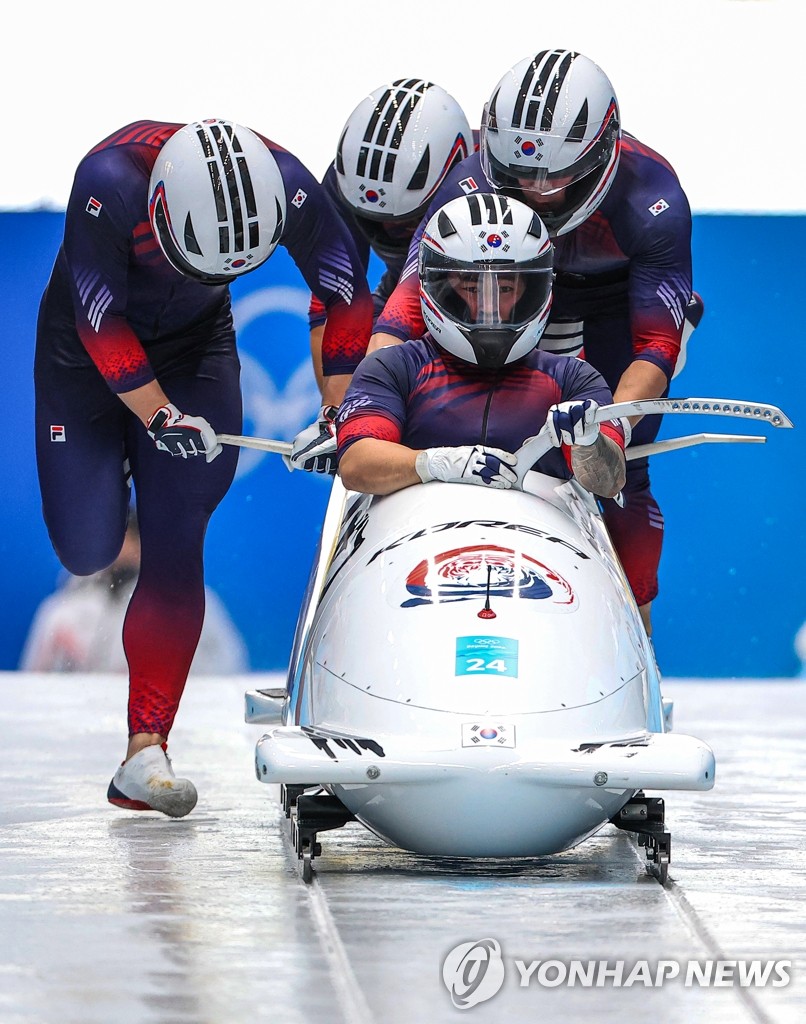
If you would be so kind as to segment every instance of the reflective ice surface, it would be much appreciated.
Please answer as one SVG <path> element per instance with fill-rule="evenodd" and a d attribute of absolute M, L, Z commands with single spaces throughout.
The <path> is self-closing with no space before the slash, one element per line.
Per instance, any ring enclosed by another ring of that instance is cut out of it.
<path fill-rule="evenodd" d="M 675 726 L 712 744 L 717 758 L 717 785 L 711 794 L 666 794 L 667 820 L 672 836 L 671 884 L 664 889 L 644 871 L 643 852 L 612 828 L 559 857 L 508 863 L 433 861 L 388 848 L 357 825 L 319 836 L 324 847 L 312 886 L 301 882 L 275 789 L 255 781 L 252 752 L 262 729 L 242 723 L 244 690 L 277 679 L 195 679 L 190 682 L 170 745 L 175 769 L 195 780 L 201 796 L 196 810 L 182 821 L 114 809 L 105 802 L 105 789 L 125 746 L 125 679 L 111 676 L 36 676 L 0 673 L 2 748 L 0 769 L 0 1020 L 4 1024 L 330 1024 L 559 1021 L 623 1022 L 625 1018 L 667 1022 L 793 1022 L 806 1020 L 806 875 L 802 867 L 806 822 L 801 780 L 806 776 L 806 684 L 793 682 L 666 682 L 664 690 L 675 702 Z M 677 978 L 657 987 L 520 986 L 515 961 L 626 961 L 626 974 L 635 962 L 748 959 L 795 961 L 788 987 L 687 987 Z M 455 1008 L 440 975 L 444 959 L 456 945 L 488 937 L 500 943 L 506 971 L 500 992 L 465 1012 Z"/>

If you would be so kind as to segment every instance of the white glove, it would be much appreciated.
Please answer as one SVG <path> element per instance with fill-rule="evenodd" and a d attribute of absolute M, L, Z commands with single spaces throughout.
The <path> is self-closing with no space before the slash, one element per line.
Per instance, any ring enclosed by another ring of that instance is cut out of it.
<path fill-rule="evenodd" d="M 316 421 L 298 433 L 294 439 L 291 454 L 283 458 L 289 470 L 299 469 L 316 473 L 335 475 L 337 468 L 336 450 L 337 446 L 335 418 L 339 409 L 333 406 L 323 406 Z"/>
<path fill-rule="evenodd" d="M 416 472 L 424 483 L 434 480 L 448 482 L 482 484 L 498 489 L 511 488 L 518 478 L 510 467 L 518 463 L 515 454 L 496 448 L 477 445 L 468 446 L 431 448 L 418 453 L 415 463 Z"/>
<path fill-rule="evenodd" d="M 600 431 L 599 424 L 593 421 L 599 404 L 590 399 L 579 401 L 567 401 L 552 406 L 548 411 L 547 424 L 552 444 L 556 447 L 563 445 L 576 445 L 589 446 L 596 442 Z"/>
<path fill-rule="evenodd" d="M 170 403 L 157 409 L 148 420 L 146 428 L 158 449 L 169 452 L 173 456 L 179 456 L 185 459 L 191 456 L 205 455 L 207 463 L 213 461 L 223 450 L 217 439 L 216 433 L 205 418 L 182 414 L 173 404 Z"/>

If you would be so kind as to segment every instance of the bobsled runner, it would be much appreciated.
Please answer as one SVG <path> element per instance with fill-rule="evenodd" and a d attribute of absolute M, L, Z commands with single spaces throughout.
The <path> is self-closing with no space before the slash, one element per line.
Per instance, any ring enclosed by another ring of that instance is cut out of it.
<path fill-rule="evenodd" d="M 318 834 L 356 820 L 391 845 L 426 856 L 457 858 L 512 858 L 550 855 L 574 847 L 609 823 L 633 833 L 646 851 L 648 869 L 665 882 L 670 858 L 670 837 L 664 822 L 664 800 L 646 791 L 710 790 L 715 782 L 715 755 L 703 740 L 671 731 L 671 706 L 664 701 L 652 647 L 594 497 L 573 480 L 563 482 L 528 469 L 548 446 L 545 430 L 519 451 L 519 485 L 509 490 L 431 482 L 381 497 L 347 491 L 335 476 L 317 554 L 298 621 L 285 689 L 246 692 L 246 721 L 269 727 L 256 746 L 257 779 L 278 785 L 304 880 L 311 881 L 313 860 L 322 853 Z M 600 408 L 599 419 L 642 412 L 703 412 L 756 418 L 776 426 L 792 426 L 776 407 L 702 399 L 669 399 Z M 699 435 L 697 443 L 728 435 Z"/>

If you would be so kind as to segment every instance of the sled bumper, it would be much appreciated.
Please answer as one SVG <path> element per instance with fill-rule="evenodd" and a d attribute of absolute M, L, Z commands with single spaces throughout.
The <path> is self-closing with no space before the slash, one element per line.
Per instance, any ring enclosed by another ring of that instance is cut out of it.
<path fill-rule="evenodd" d="M 433 783 L 466 775 L 470 783 L 474 776 L 507 776 L 521 783 L 565 787 L 618 790 L 709 790 L 714 786 L 715 766 L 713 751 L 700 740 L 686 735 L 653 733 L 626 740 L 584 743 L 572 748 L 561 741 L 540 740 L 527 749 L 485 746 L 435 750 L 415 749 L 398 736 L 389 744 L 383 741 L 311 727 L 280 726 L 269 730 L 256 744 L 256 773 L 259 780 L 268 783 L 316 785 L 414 784 Z"/>

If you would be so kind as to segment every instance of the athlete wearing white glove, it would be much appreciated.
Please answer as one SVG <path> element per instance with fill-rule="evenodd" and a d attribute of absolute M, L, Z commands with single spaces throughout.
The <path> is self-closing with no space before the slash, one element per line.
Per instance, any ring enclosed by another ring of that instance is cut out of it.
<path fill-rule="evenodd" d="M 623 451 L 613 440 L 600 431 L 600 425 L 594 421 L 599 405 L 594 399 L 561 402 L 549 408 L 546 423 L 551 442 L 556 447 L 571 446 L 571 468 L 581 484 L 593 493 L 618 499 L 618 493 L 624 484 L 626 467 Z M 629 424 L 621 423 L 626 435 Z"/>
<path fill-rule="evenodd" d="M 317 420 L 297 434 L 294 440 L 291 455 L 282 457 L 289 470 L 299 469 L 315 473 L 335 475 L 337 469 L 336 446 L 336 432 L 335 419 L 338 409 L 334 406 L 322 406 Z"/>
<path fill-rule="evenodd" d="M 418 249 L 421 310 L 428 333 L 418 339 L 369 353 L 355 372 L 341 406 L 338 425 L 339 472 L 346 489 L 382 496 L 429 479 L 482 484 L 492 489 L 516 488 L 535 461 L 519 453 L 528 432 L 548 419 L 554 446 L 540 456 L 542 473 L 564 480 L 574 473 L 580 484 L 603 498 L 617 494 L 625 479 L 622 429 L 594 423 L 599 407 L 614 400 L 602 376 L 583 360 L 543 352 L 537 347 L 552 309 L 553 246 L 547 230 L 533 210 L 518 201 L 490 192 L 455 197 L 431 215 Z M 504 224 L 508 244 L 499 256 L 490 254 L 500 243 Z M 479 436 L 489 440 L 489 445 L 474 443 Z"/>
<path fill-rule="evenodd" d="M 552 444 L 556 447 L 578 445 L 585 446 L 594 445 L 599 435 L 600 429 L 594 418 L 599 407 L 597 402 L 591 399 L 587 399 L 580 401 L 567 401 L 551 406 L 548 412 L 547 425 Z"/>
<path fill-rule="evenodd" d="M 158 449 L 186 459 L 193 456 L 204 455 L 207 463 L 212 462 L 222 451 L 222 447 L 218 442 L 215 432 L 208 421 L 202 417 L 190 416 L 182 413 L 171 402 L 155 410 L 147 422 L 146 429 Z"/>
<path fill-rule="evenodd" d="M 475 484 L 488 486 L 495 489 L 508 489 L 518 480 L 511 467 L 517 464 L 517 457 L 513 454 L 498 448 L 476 445 L 474 446 L 438 447 L 420 451 L 415 458 L 415 470 L 423 483 L 435 480 L 446 482 Z"/>

